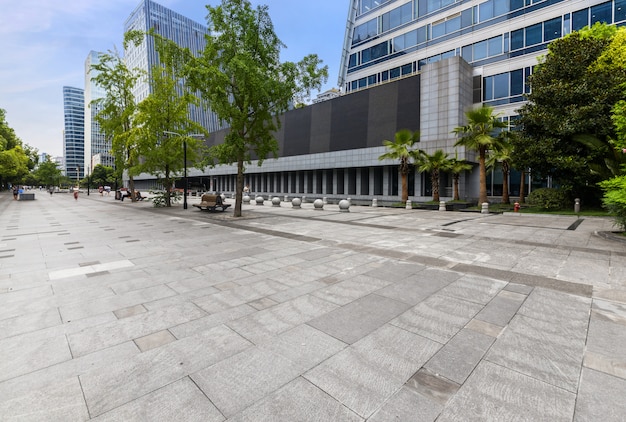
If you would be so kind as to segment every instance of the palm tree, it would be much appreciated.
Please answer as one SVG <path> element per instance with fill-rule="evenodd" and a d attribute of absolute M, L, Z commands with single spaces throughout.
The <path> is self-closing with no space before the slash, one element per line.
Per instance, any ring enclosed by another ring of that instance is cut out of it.
<path fill-rule="evenodd" d="M 499 120 L 497 116 L 493 114 L 493 108 L 488 106 L 483 107 L 471 110 L 465 113 L 468 122 L 467 125 L 458 127 L 452 131 L 460 137 L 454 146 L 463 146 L 467 149 L 477 151 L 479 155 L 479 180 L 480 184 L 479 191 L 479 204 L 487 202 L 486 175 L 486 152 L 494 147 L 499 141 L 499 137 L 496 131 L 501 128 L 506 128 L 507 124 Z"/>
<path fill-rule="evenodd" d="M 450 159 L 450 163 L 449 170 L 452 174 L 453 178 L 453 200 L 458 202 L 459 198 L 459 184 L 460 174 L 465 171 L 469 171 L 474 167 L 469 163 L 462 159 L 460 161 L 458 158 L 458 153 L 455 152 L 455 158 Z"/>
<path fill-rule="evenodd" d="M 450 160 L 448 160 L 448 155 L 442 150 L 440 149 L 435 151 L 432 155 L 429 155 L 423 151 L 419 150 L 419 157 L 417 161 L 418 170 L 421 172 L 429 172 L 431 179 L 433 199 L 434 202 L 440 202 L 439 185 L 440 171 L 447 171 L 450 165 Z"/>
<path fill-rule="evenodd" d="M 509 177 L 511 169 L 512 155 L 512 147 L 510 143 L 502 142 L 490 152 L 489 157 L 486 163 L 487 167 L 491 168 L 495 168 L 498 161 L 501 165 L 501 169 L 503 181 L 502 196 L 502 204 L 510 204 L 509 191 Z"/>
<path fill-rule="evenodd" d="M 391 159 L 400 161 L 399 171 L 401 175 L 402 191 L 402 201 L 405 202 L 408 200 L 408 176 L 411 164 L 411 159 L 415 157 L 417 151 L 412 149 L 415 143 L 419 142 L 419 132 L 412 132 L 406 129 L 396 132 L 394 141 L 384 140 L 383 145 L 387 148 L 387 152 L 379 156 L 379 160 Z"/>

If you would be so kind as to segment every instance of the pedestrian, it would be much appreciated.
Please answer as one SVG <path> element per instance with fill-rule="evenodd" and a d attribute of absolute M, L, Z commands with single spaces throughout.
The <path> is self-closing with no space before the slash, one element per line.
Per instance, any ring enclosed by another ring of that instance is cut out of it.
<path fill-rule="evenodd" d="M 103 196 L 104 189 L 102 185 L 101 184 L 98 188 L 98 190 L 100 194 L 100 196 Z"/>
<path fill-rule="evenodd" d="M 48 190 L 49 190 L 50 195 L 52 196 L 54 191 L 54 187 L 52 186 L 50 186 Z"/>
<path fill-rule="evenodd" d="M 18 199 L 18 187 L 17 185 L 13 185 L 12 190 L 13 196 L 15 201 L 16 200 Z"/>
<path fill-rule="evenodd" d="M 104 188 L 104 190 L 106 194 L 106 196 L 109 196 L 110 195 L 111 187 L 107 185 L 105 185 Z"/>
<path fill-rule="evenodd" d="M 78 186 L 74 188 L 74 190 L 73 195 L 75 200 L 77 201 L 79 192 L 79 188 Z"/>

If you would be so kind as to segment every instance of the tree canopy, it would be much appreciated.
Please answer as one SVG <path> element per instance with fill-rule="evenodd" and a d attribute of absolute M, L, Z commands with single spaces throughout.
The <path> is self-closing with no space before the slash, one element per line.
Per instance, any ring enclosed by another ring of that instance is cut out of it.
<path fill-rule="evenodd" d="M 572 33 L 561 39 L 553 41 L 548 48 L 548 54 L 542 58 L 528 81 L 531 89 L 528 98 L 529 102 L 521 108 L 519 124 L 522 136 L 514 142 L 514 161 L 523 167 L 530 167 L 536 177 L 552 176 L 555 183 L 578 195 L 611 174 L 606 158 L 616 157 L 612 141 L 617 134 L 611 118 L 611 112 L 615 105 L 625 98 L 622 85 L 626 80 L 626 67 L 618 65 L 614 40 L 623 39 L 626 29 L 599 23 L 591 27 Z M 605 66 L 598 65 L 598 59 L 605 57 Z"/>
<path fill-rule="evenodd" d="M 280 126 L 280 115 L 289 109 L 293 102 L 309 94 L 314 89 L 320 89 L 328 75 L 327 66 L 321 67 L 322 61 L 314 54 L 306 56 L 298 63 L 280 61 L 280 51 L 285 47 L 276 34 L 266 5 L 254 9 L 249 0 L 223 0 L 219 7 L 206 6 L 208 11 L 207 21 L 212 35 L 206 36 L 206 45 L 200 56 L 196 57 L 187 49 L 179 52 L 185 63 L 183 74 L 193 90 L 197 90 L 224 124 L 230 127 L 224 142 L 211 148 L 210 155 L 213 163 L 230 164 L 236 163 L 238 171 L 236 200 L 234 216 L 241 216 L 244 165 L 256 159 L 261 163 L 269 155 L 277 155 L 279 147 L 274 135 Z"/>
<path fill-rule="evenodd" d="M 10 127 L 6 120 L 6 111 L 0 108 L 0 187 L 6 187 L 8 183 L 22 183 L 24 179 L 35 166 L 38 160 L 38 155 L 37 150 L 22 142 L 22 141 L 16 134 L 13 128 Z"/>
<path fill-rule="evenodd" d="M 404 203 L 408 200 L 408 175 L 410 171 L 412 163 L 419 155 L 419 150 L 414 149 L 414 145 L 419 141 L 419 132 L 413 132 L 407 129 L 402 129 L 395 133 L 394 141 L 384 140 L 383 143 L 387 150 L 386 152 L 379 156 L 379 160 L 383 160 L 390 159 L 395 161 L 399 161 L 399 170 L 401 177 L 401 198 Z"/>

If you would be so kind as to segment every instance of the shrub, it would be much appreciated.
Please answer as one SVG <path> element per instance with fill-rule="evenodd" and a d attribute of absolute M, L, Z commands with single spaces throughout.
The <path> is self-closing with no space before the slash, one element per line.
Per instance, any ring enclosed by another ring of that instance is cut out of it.
<path fill-rule="evenodd" d="M 165 191 L 150 191 L 154 196 L 150 199 L 152 202 L 154 207 L 165 207 L 166 205 Z M 182 199 L 182 194 L 178 191 L 174 191 L 170 193 L 170 204 L 174 204 L 178 202 Z"/>
<path fill-rule="evenodd" d="M 622 231 L 626 231 L 626 176 L 619 176 L 599 183 L 600 187 L 604 190 L 603 203 L 605 207 L 610 213 L 614 214 L 615 223 Z"/>
<path fill-rule="evenodd" d="M 529 205 L 545 210 L 559 210 L 567 207 L 568 201 L 568 195 L 562 189 L 548 188 L 541 188 L 532 191 L 528 196 L 528 201 Z"/>

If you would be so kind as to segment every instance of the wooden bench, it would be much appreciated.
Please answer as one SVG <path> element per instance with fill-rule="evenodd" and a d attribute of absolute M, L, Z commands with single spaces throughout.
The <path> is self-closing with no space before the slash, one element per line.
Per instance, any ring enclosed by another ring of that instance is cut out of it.
<path fill-rule="evenodd" d="M 193 204 L 193 206 L 199 208 L 200 210 L 215 211 L 219 207 L 222 212 L 226 210 L 230 205 L 224 203 L 221 196 L 217 195 L 203 194 L 201 198 L 201 202 L 198 204 Z"/>

